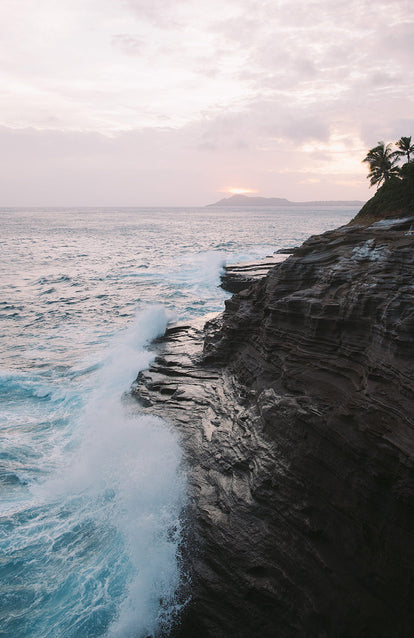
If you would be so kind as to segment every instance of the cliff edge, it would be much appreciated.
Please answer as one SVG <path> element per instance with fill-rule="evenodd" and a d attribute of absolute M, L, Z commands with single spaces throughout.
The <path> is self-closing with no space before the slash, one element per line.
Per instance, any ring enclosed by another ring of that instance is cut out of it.
<path fill-rule="evenodd" d="M 174 328 L 154 345 L 158 353 L 154 366 L 139 375 L 133 391 L 143 409 L 170 419 L 181 433 L 189 477 L 188 538 L 182 556 L 191 579 L 192 598 L 175 633 L 178 637 L 245 638 L 253 636 L 287 638 L 383 638 L 411 636 L 413 627 L 414 519 L 413 514 L 414 408 L 414 217 L 379 221 L 370 226 L 346 226 L 309 239 L 282 263 L 271 269 L 267 276 L 227 301 L 224 314 L 205 324 Z"/>

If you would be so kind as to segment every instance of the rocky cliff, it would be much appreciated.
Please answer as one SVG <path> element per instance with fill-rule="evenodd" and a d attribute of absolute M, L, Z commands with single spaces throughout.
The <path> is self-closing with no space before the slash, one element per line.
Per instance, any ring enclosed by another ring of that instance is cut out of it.
<path fill-rule="evenodd" d="M 204 329 L 199 325 L 173 328 L 154 345 L 158 357 L 149 371 L 140 374 L 133 390 L 142 408 L 168 418 L 181 432 L 189 479 L 188 538 L 182 553 L 193 594 L 175 634 L 181 638 L 316 637 L 359 638 L 411 637 L 414 619 L 412 613 L 414 552 L 413 524 L 414 304 L 414 218 L 380 221 L 368 227 L 348 226 L 311 238 L 261 280 L 227 300 L 224 314 L 211 320 Z"/>

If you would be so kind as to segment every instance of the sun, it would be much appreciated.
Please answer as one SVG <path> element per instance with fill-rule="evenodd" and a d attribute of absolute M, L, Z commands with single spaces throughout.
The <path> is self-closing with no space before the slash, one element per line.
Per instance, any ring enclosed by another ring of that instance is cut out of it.
<path fill-rule="evenodd" d="M 228 187 L 228 188 L 223 189 L 223 192 L 229 193 L 233 195 L 239 194 L 243 194 L 256 193 L 259 191 L 253 189 L 247 188 L 232 187 Z"/>

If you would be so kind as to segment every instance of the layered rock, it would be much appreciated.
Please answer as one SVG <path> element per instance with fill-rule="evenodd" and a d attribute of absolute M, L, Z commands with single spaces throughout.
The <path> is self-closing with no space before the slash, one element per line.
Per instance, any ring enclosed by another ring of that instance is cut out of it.
<path fill-rule="evenodd" d="M 145 409 L 171 419 L 181 433 L 189 477 L 189 538 L 183 554 L 191 577 L 192 599 L 177 630 L 179 637 L 245 638 L 252 636 L 287 638 L 305 637 L 370 638 L 411 636 L 414 621 L 412 612 L 414 552 L 413 524 L 414 292 L 414 239 L 411 219 L 381 221 L 369 227 L 345 227 L 308 240 L 264 278 L 226 301 L 226 312 L 205 325 L 175 328 L 155 345 L 159 354 L 152 368 L 139 376 L 133 392 Z"/>
<path fill-rule="evenodd" d="M 280 249 L 276 254 L 254 262 L 245 262 L 241 264 L 236 264 L 226 265 L 221 276 L 221 287 L 231 293 L 236 293 L 247 288 L 254 283 L 268 274 L 269 270 L 285 259 L 287 254 L 294 253 L 293 249 Z"/>

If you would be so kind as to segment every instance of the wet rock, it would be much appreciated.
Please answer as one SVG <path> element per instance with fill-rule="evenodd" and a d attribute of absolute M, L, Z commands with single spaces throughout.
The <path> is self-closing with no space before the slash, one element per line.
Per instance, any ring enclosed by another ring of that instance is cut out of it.
<path fill-rule="evenodd" d="M 253 283 L 264 277 L 268 273 L 270 269 L 276 266 L 286 258 L 286 253 L 276 254 L 254 262 L 245 262 L 241 264 L 228 265 L 224 267 L 224 272 L 221 276 L 221 287 L 225 290 L 232 293 L 237 293 L 247 288 Z"/>
<path fill-rule="evenodd" d="M 133 392 L 145 409 L 169 419 L 180 431 L 189 477 L 189 536 L 183 553 L 191 578 L 192 599 L 175 634 L 179 637 L 225 638 L 272 637 L 382 638 L 411 636 L 413 627 L 414 519 L 413 494 L 414 422 L 414 238 L 409 232 L 414 218 L 380 222 L 368 228 L 344 227 L 307 240 L 293 255 L 253 285 L 227 301 L 224 314 L 210 319 L 203 330 L 201 323 L 176 329 L 156 344 L 158 356 L 153 366 L 139 376 Z"/>
<path fill-rule="evenodd" d="M 295 248 L 282 248 L 275 251 L 275 254 L 282 254 L 289 255 L 294 253 L 295 252 Z"/>

